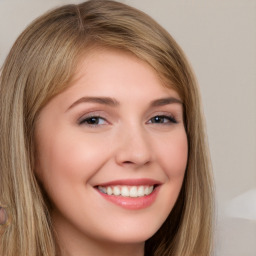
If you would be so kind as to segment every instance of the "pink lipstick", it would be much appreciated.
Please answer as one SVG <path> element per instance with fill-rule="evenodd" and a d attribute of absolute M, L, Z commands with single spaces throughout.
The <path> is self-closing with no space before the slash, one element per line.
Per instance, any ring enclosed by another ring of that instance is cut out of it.
<path fill-rule="evenodd" d="M 131 209 L 136 210 L 146 208 L 153 204 L 157 196 L 161 183 L 155 180 L 149 179 L 139 179 L 135 180 L 118 180 L 100 184 L 95 187 L 102 197 L 107 200 L 115 204 L 127 209 Z"/>

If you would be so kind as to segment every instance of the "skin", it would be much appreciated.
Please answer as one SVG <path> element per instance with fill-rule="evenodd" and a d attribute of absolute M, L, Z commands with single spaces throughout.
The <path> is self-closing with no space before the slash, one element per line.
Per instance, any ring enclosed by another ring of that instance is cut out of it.
<path fill-rule="evenodd" d="M 158 230 L 171 211 L 180 191 L 186 167 L 188 146 L 183 120 L 183 111 L 179 96 L 174 90 L 164 87 L 156 72 L 146 63 L 131 54 L 122 51 L 105 49 L 91 50 L 81 61 L 76 72 L 75 77 L 69 88 L 52 99 L 42 110 L 37 121 L 35 137 L 38 155 L 36 173 L 45 190 L 53 204 L 52 217 L 62 251 L 62 255 L 76 256 L 81 255 L 115 255 L 131 255 L 140 256 L 144 254 L 144 242 Z M 157 197 L 148 207 L 141 209 L 127 209 L 106 200 L 94 186 L 115 180 L 132 179 L 146 179 L 156 179 L 159 183 Z M 83 101 L 82 97 L 108 97 L 107 101 Z M 153 101 L 170 97 L 176 100 L 152 105 Z"/>

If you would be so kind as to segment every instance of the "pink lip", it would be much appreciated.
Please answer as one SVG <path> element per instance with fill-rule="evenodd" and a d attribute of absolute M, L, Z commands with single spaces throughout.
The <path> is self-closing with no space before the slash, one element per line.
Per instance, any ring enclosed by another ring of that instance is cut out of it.
<path fill-rule="evenodd" d="M 106 194 L 102 192 L 95 187 L 99 194 L 105 199 L 123 208 L 131 210 L 138 210 L 146 208 L 152 205 L 156 199 L 157 196 L 160 189 L 161 182 L 150 179 L 139 179 L 137 180 L 118 180 L 100 184 L 100 186 L 105 186 L 124 185 L 133 186 L 144 185 L 157 185 L 151 194 L 141 197 L 137 197 L 135 198 L 119 196 L 111 195 Z"/>
<path fill-rule="evenodd" d="M 106 186 L 123 185 L 131 186 L 148 185 L 150 186 L 155 185 L 161 185 L 161 182 L 160 182 L 156 180 L 144 178 L 145 179 L 125 179 L 112 181 L 99 184 L 96 186 Z"/>

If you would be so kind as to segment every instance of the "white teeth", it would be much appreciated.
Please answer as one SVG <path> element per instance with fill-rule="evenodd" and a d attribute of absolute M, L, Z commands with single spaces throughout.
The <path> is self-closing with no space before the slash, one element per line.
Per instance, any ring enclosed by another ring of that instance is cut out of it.
<path fill-rule="evenodd" d="M 150 186 L 149 189 L 149 193 L 147 194 L 151 194 L 152 193 L 154 188 L 152 187 L 154 186 Z"/>
<path fill-rule="evenodd" d="M 112 195 L 112 188 L 111 187 L 107 187 L 107 193 L 108 195 Z"/>
<path fill-rule="evenodd" d="M 121 195 L 125 197 L 129 197 L 130 193 L 129 194 L 129 190 L 127 186 L 123 186 L 121 189 Z"/>
<path fill-rule="evenodd" d="M 142 186 L 140 186 L 137 191 L 137 193 L 138 197 L 143 196 L 144 196 L 144 187 Z"/>
<path fill-rule="evenodd" d="M 144 185 L 138 186 L 124 186 L 118 185 L 120 186 L 109 186 L 105 187 L 101 186 L 98 186 L 98 189 L 103 193 L 110 195 L 120 196 L 127 197 L 134 197 L 132 198 L 140 197 L 148 195 L 152 193 L 154 189 L 154 186 L 147 186 L 149 185 L 142 186 Z"/>
<path fill-rule="evenodd" d="M 113 193 L 115 196 L 119 196 L 121 193 L 120 189 L 118 188 L 120 187 L 114 186 L 113 189 Z"/>
<path fill-rule="evenodd" d="M 144 191 L 144 192 L 147 196 L 149 193 L 149 187 L 146 187 Z"/>
<path fill-rule="evenodd" d="M 131 187 L 130 192 L 130 197 L 137 197 L 138 195 L 137 191 L 137 187 L 136 186 L 132 186 L 134 187 Z"/>

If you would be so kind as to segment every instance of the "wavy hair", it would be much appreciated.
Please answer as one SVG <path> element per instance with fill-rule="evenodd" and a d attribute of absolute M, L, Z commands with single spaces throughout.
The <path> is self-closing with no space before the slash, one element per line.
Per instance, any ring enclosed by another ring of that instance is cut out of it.
<path fill-rule="evenodd" d="M 19 36 L 6 59 L 1 72 L 0 83 L 0 206 L 4 206 L 11 220 L 6 224 L 0 226 L 0 256 L 15 256 L 19 255 L 34 256 L 56 256 L 58 247 L 56 243 L 46 198 L 34 174 L 35 157 L 34 132 L 35 124 L 41 110 L 50 99 L 68 87 L 81 57 L 93 47 L 109 47 L 130 52 L 153 67 L 162 79 L 164 86 L 172 88 L 178 92 L 184 104 L 184 119 L 189 147 L 187 167 L 182 188 L 175 206 L 162 226 L 153 237 L 149 238 L 145 244 L 145 255 L 150 256 L 190 256 L 198 255 L 207 256 L 211 254 L 212 246 L 213 204 L 213 191 L 212 178 L 199 92 L 195 78 L 183 52 L 169 33 L 145 13 L 121 3 L 107 0 L 92 0 L 77 5 L 73 4 L 63 6 L 53 10 L 38 18 Z"/>

